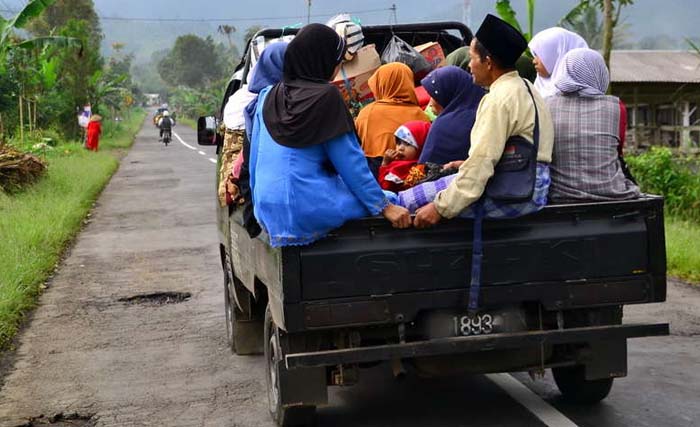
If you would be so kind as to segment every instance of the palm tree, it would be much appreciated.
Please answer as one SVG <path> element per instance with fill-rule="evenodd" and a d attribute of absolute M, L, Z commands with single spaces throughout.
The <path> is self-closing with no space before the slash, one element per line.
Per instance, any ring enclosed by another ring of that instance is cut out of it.
<path fill-rule="evenodd" d="M 586 41 L 591 49 L 599 50 L 603 50 L 603 24 L 599 18 L 599 13 L 595 8 L 589 7 L 583 10 L 580 15 L 569 19 L 565 18 L 558 24 L 582 36 Z M 629 26 L 624 23 L 619 23 L 616 27 L 613 37 L 612 45 L 616 48 L 623 48 L 623 46 L 629 45 Z"/>
<path fill-rule="evenodd" d="M 228 39 L 229 47 L 232 48 L 234 47 L 234 44 L 232 40 L 232 34 L 236 32 L 237 30 L 235 26 L 227 25 L 219 25 L 217 31 Z"/>

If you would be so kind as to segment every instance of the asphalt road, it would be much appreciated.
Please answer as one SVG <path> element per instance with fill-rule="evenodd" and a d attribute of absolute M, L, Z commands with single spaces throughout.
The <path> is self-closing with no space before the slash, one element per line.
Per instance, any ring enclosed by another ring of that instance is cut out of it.
<path fill-rule="evenodd" d="M 261 356 L 243 357 L 231 355 L 227 348 L 215 216 L 213 147 L 197 147 L 194 130 L 181 126 L 174 129 L 177 136 L 168 148 L 157 142 L 157 131 L 147 122 L 135 145 L 97 203 L 90 220 L 52 280 L 30 322 L 19 337 L 17 351 L 4 359 L 5 366 L 0 393 L 0 426 L 20 426 L 34 418 L 34 425 L 42 425 L 58 413 L 75 419 L 49 425 L 151 426 L 273 426 L 267 412 L 263 360 Z M 423 379 L 411 377 L 396 382 L 385 365 L 364 372 L 358 385 L 331 391 L 330 405 L 318 410 L 318 426 L 654 426 L 700 426 L 700 289 L 671 281 L 667 304 L 626 308 L 627 321 L 672 321 L 672 336 L 629 341 L 629 377 L 617 381 L 609 398 L 593 408 L 574 407 L 561 401 L 549 375 L 536 383 L 524 374 Z M 147 294 L 157 294 L 155 299 L 132 299 Z"/>

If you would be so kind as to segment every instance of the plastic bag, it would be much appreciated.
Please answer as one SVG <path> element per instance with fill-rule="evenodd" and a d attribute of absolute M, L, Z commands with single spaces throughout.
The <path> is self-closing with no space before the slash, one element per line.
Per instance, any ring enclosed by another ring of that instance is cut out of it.
<path fill-rule="evenodd" d="M 412 46 L 394 35 L 382 53 L 381 58 L 383 64 L 394 62 L 400 62 L 406 64 L 413 72 L 417 82 L 430 72 L 432 68 L 430 63 L 415 49 Z"/>

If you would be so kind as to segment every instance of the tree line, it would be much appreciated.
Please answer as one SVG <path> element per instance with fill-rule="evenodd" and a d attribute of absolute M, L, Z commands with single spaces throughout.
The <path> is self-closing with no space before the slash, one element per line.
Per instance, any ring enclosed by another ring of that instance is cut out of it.
<path fill-rule="evenodd" d="M 38 130 L 51 130 L 68 139 L 73 139 L 81 135 L 77 120 L 77 114 L 84 104 L 90 104 L 93 111 L 105 116 L 116 116 L 139 100 L 141 91 L 132 83 L 130 71 L 133 56 L 121 52 L 123 46 L 113 46 L 116 53 L 108 61 L 100 54 L 100 44 L 103 37 L 98 16 L 92 0 L 31 0 L 16 15 L 8 19 L 0 18 L 0 57 L 0 129 L 3 139 L 22 137 Z"/>
<path fill-rule="evenodd" d="M 233 71 L 240 61 L 242 52 L 232 40 L 232 35 L 237 31 L 235 27 L 228 25 L 223 25 L 218 27 L 218 32 L 226 37 L 227 43 L 218 43 L 210 36 L 202 37 L 192 34 L 182 35 L 176 39 L 172 48 L 162 52 L 156 52 L 153 59 L 159 76 L 167 85 L 167 99 L 172 109 L 189 118 L 193 118 L 213 113 L 221 100 L 222 90 L 232 76 Z M 244 40 L 248 40 L 262 28 L 258 26 L 252 26 L 245 31 Z"/>

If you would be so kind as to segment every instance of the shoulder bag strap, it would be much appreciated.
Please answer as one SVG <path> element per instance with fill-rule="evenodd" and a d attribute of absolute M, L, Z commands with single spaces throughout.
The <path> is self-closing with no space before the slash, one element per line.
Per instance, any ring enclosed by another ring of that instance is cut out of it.
<path fill-rule="evenodd" d="M 479 299 L 481 283 L 481 271 L 483 256 L 483 240 L 482 235 L 484 212 L 483 200 L 478 200 L 474 206 L 475 214 L 473 225 L 472 248 L 471 271 L 471 279 L 469 288 L 467 305 L 469 315 L 473 316 L 477 314 L 479 306 Z M 538 151 L 540 134 L 538 109 L 529 84 L 523 78 L 523 81 L 531 97 L 535 111 L 535 121 L 533 135 L 534 150 L 536 159 Z"/>
<path fill-rule="evenodd" d="M 533 140 L 536 156 L 539 148 L 540 130 L 539 123 L 539 118 L 538 109 L 530 86 L 524 78 L 523 81 L 531 97 L 535 111 L 535 121 L 533 135 Z"/>

